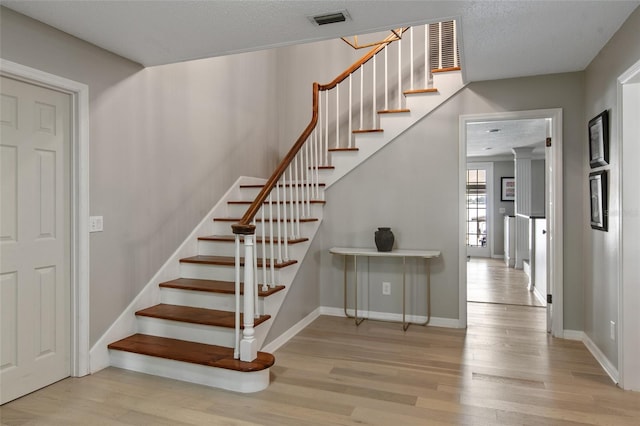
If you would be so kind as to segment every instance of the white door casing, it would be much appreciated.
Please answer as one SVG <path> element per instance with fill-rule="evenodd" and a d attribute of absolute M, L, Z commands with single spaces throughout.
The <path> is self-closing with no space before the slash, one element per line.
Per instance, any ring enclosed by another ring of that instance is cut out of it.
<path fill-rule="evenodd" d="M 549 293 L 553 295 L 553 302 L 551 334 L 555 337 L 564 337 L 563 310 L 563 220 L 562 154 L 563 139 L 562 134 L 562 108 L 496 113 L 461 115 L 459 121 L 459 319 L 460 327 L 467 327 L 467 292 L 466 251 L 465 236 L 466 230 L 465 185 L 467 143 L 466 124 L 476 122 L 513 120 L 524 119 L 548 119 L 550 123 L 550 136 L 553 143 L 545 149 L 545 174 L 548 180 L 548 196 L 545 201 L 545 207 L 547 223 L 546 227 L 548 240 L 547 261 L 548 274 L 547 285 Z M 548 313 L 551 308 L 552 304 L 547 304 Z"/>
<path fill-rule="evenodd" d="M 87 85 L 4 59 L 0 58 L 0 74 L 16 80 L 69 94 L 71 101 L 70 115 L 71 168 L 70 172 L 71 186 L 71 238 L 70 242 L 71 256 L 71 302 L 70 313 L 71 347 L 70 359 L 71 375 L 79 377 L 88 374 L 90 365 L 89 354 L 89 237 L 88 229 L 89 219 L 89 91 Z"/>
<path fill-rule="evenodd" d="M 0 402 L 4 403 L 70 375 L 70 206 L 70 96 L 63 93 L 2 77 L 2 100 L 0 134 L 1 188 L 0 241 L 0 304 L 2 311 L 2 326 L 0 368 Z"/>

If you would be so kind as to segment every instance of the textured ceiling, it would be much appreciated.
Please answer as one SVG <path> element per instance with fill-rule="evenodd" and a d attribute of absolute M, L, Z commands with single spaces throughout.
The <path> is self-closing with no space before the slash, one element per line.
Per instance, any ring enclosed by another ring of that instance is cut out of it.
<path fill-rule="evenodd" d="M 544 155 L 545 140 L 548 134 L 546 119 L 522 119 L 518 120 L 477 122 L 467 124 L 467 157 L 483 157 L 487 156 L 496 157 L 506 156 L 513 157 L 511 149 L 517 147 L 533 147 L 535 155 Z"/>
<path fill-rule="evenodd" d="M 583 70 L 640 2 L 639 1 L 304 1 L 130 0 L 126 1 L 82 0 L 24 1 L 2 0 L 3 5 L 134 61 L 149 66 L 333 38 L 455 17 L 459 19 L 462 44 L 462 62 L 468 81 L 473 81 Z M 352 19 L 346 22 L 318 27 L 309 21 L 308 16 L 336 11 L 347 9 Z"/>

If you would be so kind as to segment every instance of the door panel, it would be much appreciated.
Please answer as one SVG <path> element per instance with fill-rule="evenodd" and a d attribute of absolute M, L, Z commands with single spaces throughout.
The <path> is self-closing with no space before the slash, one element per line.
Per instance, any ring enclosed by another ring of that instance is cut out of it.
<path fill-rule="evenodd" d="M 2 99 L 0 117 L 1 144 L 0 149 L 1 206 L 0 211 L 0 302 L 1 314 L 0 403 L 4 403 L 68 376 L 70 372 L 70 143 L 69 135 L 70 109 L 70 95 L 2 77 Z"/>

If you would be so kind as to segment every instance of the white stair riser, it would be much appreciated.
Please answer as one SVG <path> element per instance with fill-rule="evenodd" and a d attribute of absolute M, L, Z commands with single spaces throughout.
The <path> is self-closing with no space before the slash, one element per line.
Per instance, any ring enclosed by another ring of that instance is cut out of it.
<path fill-rule="evenodd" d="M 185 278 L 217 280 L 235 282 L 235 270 L 233 266 L 211 265 L 203 264 L 181 263 L 181 277 Z M 279 269 L 275 269 L 275 280 L 277 284 L 281 284 L 281 272 Z M 259 268 L 258 281 L 262 284 L 262 268 Z M 241 281 L 244 281 L 244 271 L 242 268 L 240 276 Z M 289 268 L 283 268 L 283 271 L 287 269 Z"/>
<path fill-rule="evenodd" d="M 205 255 L 230 256 L 235 256 L 235 242 L 224 242 L 216 241 L 200 240 L 198 243 L 198 255 Z M 306 251 L 305 243 L 298 243 L 294 244 L 288 244 L 288 259 L 297 259 L 297 256 L 303 255 Z M 259 241 L 255 246 L 258 252 L 258 256 L 262 258 L 263 248 L 263 244 Z M 271 257 L 270 241 L 265 241 L 265 248 L 268 257 Z M 275 241 L 273 244 L 275 255 L 277 259 L 279 252 L 278 245 Z M 282 257 L 285 258 L 285 248 L 284 244 L 281 244 Z M 243 246 L 241 241 L 241 250 L 243 250 Z"/>
<path fill-rule="evenodd" d="M 267 388 L 269 384 L 269 369 L 253 372 L 241 372 L 195 364 L 115 350 L 109 350 L 110 361 L 113 366 L 125 369 L 164 377 L 242 393 L 258 392 Z"/>
<path fill-rule="evenodd" d="M 195 342 L 206 344 L 214 344 L 218 346 L 234 347 L 234 329 L 181 322 L 142 316 L 136 316 L 137 322 L 138 332 L 143 334 L 161 337 L 176 339 Z"/>
<path fill-rule="evenodd" d="M 292 217 L 291 204 L 280 204 L 272 203 L 271 209 L 272 215 L 270 214 L 268 205 L 264 206 L 265 219 L 266 218 L 272 217 L 277 220 L 279 210 L 281 220 L 283 219 L 286 213 L 286 218 L 297 217 L 318 217 L 318 216 L 322 210 L 322 204 L 318 203 L 314 203 L 301 205 L 303 203 L 295 203 Z M 227 208 L 229 217 L 242 217 L 248 208 L 248 206 L 243 204 L 229 204 Z M 258 218 L 262 218 L 260 210 L 255 217 Z"/>
<path fill-rule="evenodd" d="M 195 307 L 200 308 L 221 310 L 228 311 L 235 311 L 235 294 L 230 294 L 196 291 L 175 289 L 171 288 L 161 288 L 160 295 L 160 302 L 166 304 Z M 258 308 L 260 313 L 264 313 L 264 302 L 263 298 L 259 298 L 259 304 Z M 243 308 L 243 295 L 240 299 L 241 312 Z"/>

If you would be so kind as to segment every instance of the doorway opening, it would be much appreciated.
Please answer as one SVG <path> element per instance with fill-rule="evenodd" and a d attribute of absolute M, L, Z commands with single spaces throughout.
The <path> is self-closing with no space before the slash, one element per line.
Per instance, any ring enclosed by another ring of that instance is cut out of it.
<path fill-rule="evenodd" d="M 561 110 L 554 109 L 490 114 L 460 116 L 460 302 L 459 306 L 462 325 L 466 326 L 467 302 L 495 303 L 547 307 L 547 330 L 558 336 L 562 334 L 562 214 L 562 163 Z M 484 221 L 486 228 L 481 241 L 488 250 L 484 256 L 473 245 L 468 235 L 471 231 L 469 211 L 471 207 L 486 214 Z M 489 170 L 493 173 L 483 186 L 469 181 L 470 170 Z M 470 191 L 483 191 L 484 210 L 477 208 L 479 197 L 474 199 Z M 553 304 L 547 304 L 547 296 L 559 293 Z"/>

